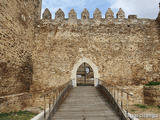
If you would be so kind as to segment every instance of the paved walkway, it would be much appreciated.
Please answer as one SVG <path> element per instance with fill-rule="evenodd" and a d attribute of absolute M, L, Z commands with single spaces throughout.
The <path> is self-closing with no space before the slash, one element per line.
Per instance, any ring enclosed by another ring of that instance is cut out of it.
<path fill-rule="evenodd" d="M 106 101 L 106 100 L 95 87 L 89 86 L 80 86 L 78 87 L 73 89 L 70 94 L 64 102 L 60 107 L 56 113 L 53 118 L 53 120 L 120 120 L 120 119 L 116 114 L 114 111 Z"/>

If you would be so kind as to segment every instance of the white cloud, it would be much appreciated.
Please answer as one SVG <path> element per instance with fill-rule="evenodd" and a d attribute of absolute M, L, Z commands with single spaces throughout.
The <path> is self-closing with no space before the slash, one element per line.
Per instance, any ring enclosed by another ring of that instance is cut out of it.
<path fill-rule="evenodd" d="M 158 0 L 110 0 L 112 10 L 113 9 L 115 9 L 122 8 L 125 12 L 127 16 L 130 14 L 136 14 L 139 16 L 137 17 L 152 18 L 156 18 L 158 14 L 159 8 L 158 9 L 158 4 L 160 1 Z"/>

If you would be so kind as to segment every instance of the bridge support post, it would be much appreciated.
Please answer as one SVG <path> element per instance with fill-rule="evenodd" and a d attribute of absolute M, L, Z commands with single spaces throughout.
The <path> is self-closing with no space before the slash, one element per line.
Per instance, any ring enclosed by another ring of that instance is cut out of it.
<path fill-rule="evenodd" d="M 99 82 L 98 78 L 94 78 L 94 85 L 96 88 L 99 84 Z"/>
<path fill-rule="evenodd" d="M 72 81 L 72 85 L 73 87 L 77 87 L 77 83 L 76 79 L 73 79 Z"/>

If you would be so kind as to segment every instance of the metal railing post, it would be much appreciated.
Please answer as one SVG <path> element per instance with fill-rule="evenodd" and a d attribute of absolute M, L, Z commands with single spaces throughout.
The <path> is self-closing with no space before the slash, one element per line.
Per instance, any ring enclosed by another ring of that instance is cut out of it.
<path fill-rule="evenodd" d="M 123 110 L 123 91 L 121 91 L 121 107 Z"/>
<path fill-rule="evenodd" d="M 127 115 L 128 117 L 128 106 L 129 102 L 128 104 L 129 100 L 129 95 L 127 93 L 127 107 L 126 105 L 127 109 L 126 107 Z"/>
<path fill-rule="evenodd" d="M 112 85 L 111 88 L 111 94 L 113 97 L 113 90 L 114 90 Z"/>
<path fill-rule="evenodd" d="M 49 113 L 51 110 L 51 105 L 50 101 L 51 101 L 49 96 Z"/>
<path fill-rule="evenodd" d="M 44 120 L 46 119 L 46 104 L 45 95 L 44 98 Z"/>
<path fill-rule="evenodd" d="M 113 87 L 113 96 L 115 100 L 115 87 Z"/>
<path fill-rule="evenodd" d="M 70 81 L 62 85 L 60 85 L 56 87 L 51 90 L 45 91 L 43 91 L 42 95 L 39 97 L 41 98 L 43 103 L 42 108 L 43 106 L 43 120 L 50 120 L 53 116 L 53 115 L 55 112 L 57 108 L 57 103 L 58 105 L 60 101 L 61 103 L 61 99 L 62 101 L 67 95 L 70 88 L 71 87 L 68 87 L 72 85 L 72 81 Z M 49 112 L 49 117 L 48 115 Z"/>
<path fill-rule="evenodd" d="M 110 94 L 110 87 L 108 85 L 108 90 Z"/>
<path fill-rule="evenodd" d="M 124 90 L 122 89 L 124 88 L 120 88 L 113 86 L 110 87 L 106 85 L 104 81 L 100 80 L 99 79 L 99 83 L 101 83 L 101 86 L 105 87 L 105 88 L 109 93 L 113 99 L 111 102 L 112 104 L 116 104 L 117 108 L 118 106 L 118 111 L 119 109 L 127 120 L 130 119 L 129 114 L 128 116 L 129 112 L 129 104 L 130 98 L 128 97 L 132 96 L 133 96 L 133 95 L 129 93 Z"/>
<path fill-rule="evenodd" d="M 55 93 L 54 104 L 55 106 L 57 98 L 57 93 Z"/>
<path fill-rule="evenodd" d="M 119 93 L 118 95 L 119 89 L 117 87 L 117 104 L 119 104 Z"/>

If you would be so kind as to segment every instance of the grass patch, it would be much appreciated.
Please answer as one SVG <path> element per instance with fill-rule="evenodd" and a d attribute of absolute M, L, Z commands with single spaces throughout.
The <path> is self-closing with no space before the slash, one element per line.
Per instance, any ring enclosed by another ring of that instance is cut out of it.
<path fill-rule="evenodd" d="M 131 109 L 132 112 L 135 112 L 137 110 Z"/>
<path fill-rule="evenodd" d="M 135 104 L 135 106 L 139 108 L 144 109 L 149 108 L 145 105 L 141 104 Z"/>
<path fill-rule="evenodd" d="M 0 113 L 0 120 L 29 120 L 35 116 L 36 114 L 37 116 L 37 114 L 26 111 L 21 111 L 17 112 L 5 113 Z"/>
<path fill-rule="evenodd" d="M 160 85 L 160 82 L 150 82 L 147 84 L 144 85 L 146 86 L 155 86 Z"/>

